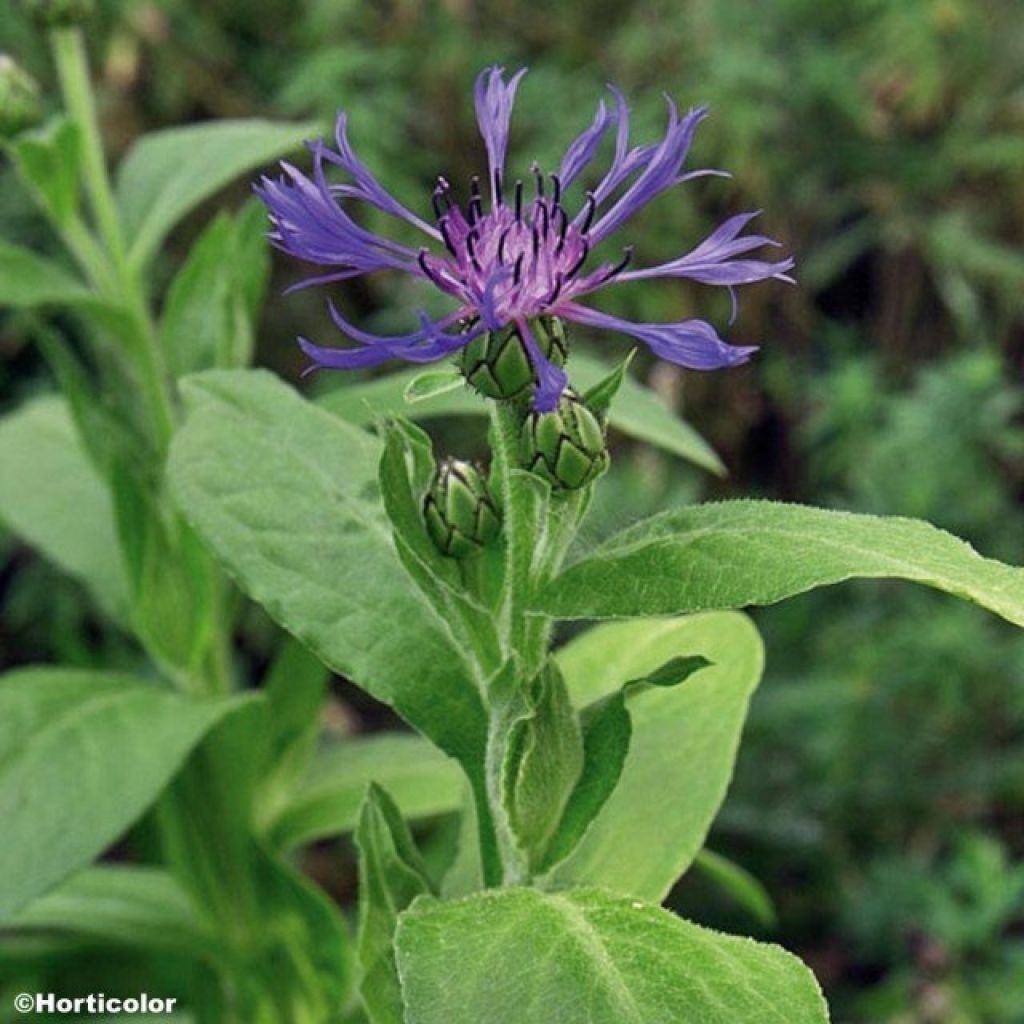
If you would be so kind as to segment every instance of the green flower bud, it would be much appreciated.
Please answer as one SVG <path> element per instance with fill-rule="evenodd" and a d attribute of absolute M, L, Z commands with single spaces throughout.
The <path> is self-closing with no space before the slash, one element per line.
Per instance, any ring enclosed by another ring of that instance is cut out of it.
<path fill-rule="evenodd" d="M 21 0 L 22 6 L 38 26 L 46 29 L 67 27 L 83 24 L 94 14 L 94 0 Z"/>
<path fill-rule="evenodd" d="M 500 513 L 490 494 L 486 481 L 476 467 L 467 462 L 447 458 L 440 466 L 434 482 L 424 501 L 424 517 L 428 532 L 440 552 L 446 556 L 461 559 L 477 555 L 499 535 L 501 523 Z"/>
<path fill-rule="evenodd" d="M 535 379 L 528 353 L 517 328 L 514 324 L 500 331 L 483 333 L 463 348 L 460 357 L 460 369 L 471 386 L 486 397 L 499 400 L 511 400 L 530 393 Z M 541 316 L 531 322 L 531 329 L 544 355 L 558 366 L 564 365 L 568 355 L 568 340 L 563 322 L 557 317 Z"/>
<path fill-rule="evenodd" d="M 0 53 L 0 137 L 10 138 L 27 129 L 36 125 L 41 119 L 42 111 L 38 86 L 34 79 L 26 72 L 8 55 Z"/>
<path fill-rule="evenodd" d="M 524 422 L 521 435 L 521 457 L 525 466 L 557 488 L 568 490 L 580 489 L 592 481 L 607 468 L 608 458 L 603 427 L 600 421 L 575 393 L 567 391 L 562 397 L 556 410 L 547 413 L 531 412 Z"/>

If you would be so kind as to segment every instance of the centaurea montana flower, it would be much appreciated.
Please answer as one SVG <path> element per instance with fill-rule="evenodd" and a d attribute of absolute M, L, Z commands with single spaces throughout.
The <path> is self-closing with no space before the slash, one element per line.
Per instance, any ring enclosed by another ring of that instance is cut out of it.
<path fill-rule="evenodd" d="M 402 336 L 374 336 L 353 325 L 331 304 L 334 323 L 359 346 L 351 349 L 324 348 L 299 339 L 315 367 L 347 369 L 372 366 L 395 359 L 418 363 L 433 362 L 461 349 L 483 333 L 514 329 L 525 346 L 535 379 L 534 406 L 539 411 L 554 410 L 568 382 L 565 372 L 545 354 L 530 323 L 547 316 L 628 334 L 642 341 L 659 357 L 685 367 L 708 370 L 744 363 L 757 347 L 727 345 L 708 322 L 694 319 L 671 323 L 636 323 L 598 311 L 578 300 L 614 283 L 657 277 L 686 278 L 729 289 L 770 278 L 790 281 L 791 258 L 772 262 L 744 256 L 753 250 L 778 243 L 762 235 L 740 234 L 756 213 L 734 215 L 687 254 L 656 266 L 629 270 L 633 248 L 627 245 L 620 260 L 586 268 L 593 251 L 642 207 L 674 185 L 715 170 L 682 171 L 695 130 L 707 114 L 701 107 L 682 116 L 669 98 L 666 133 L 659 143 L 631 147 L 629 109 L 622 94 L 612 86 L 613 110 L 601 101 L 591 124 L 569 145 L 556 173 L 545 174 L 534 163 L 529 197 L 521 179 L 506 185 L 505 160 L 513 101 L 525 68 L 506 81 L 502 67 L 482 71 L 475 83 L 475 108 L 488 159 L 487 198 L 475 176 L 465 209 L 454 200 L 450 183 L 440 177 L 433 193 L 435 223 L 428 223 L 389 194 L 355 153 L 349 141 L 345 113 L 337 115 L 335 151 L 320 141 L 310 143 L 314 161 L 311 179 L 286 162 L 280 180 L 263 179 L 256 190 L 270 211 L 272 243 L 291 255 L 328 270 L 303 284 L 333 283 L 379 270 L 399 270 L 432 283 L 456 302 L 454 311 L 435 322 L 421 312 L 419 329 Z M 363 201 L 418 228 L 430 242 L 418 251 L 364 229 L 346 211 L 344 200 Z M 614 125 L 614 150 L 609 168 L 572 214 L 566 201 L 567 191 L 586 169 Z M 351 179 L 342 185 L 327 182 L 327 165 L 339 167 Z"/>

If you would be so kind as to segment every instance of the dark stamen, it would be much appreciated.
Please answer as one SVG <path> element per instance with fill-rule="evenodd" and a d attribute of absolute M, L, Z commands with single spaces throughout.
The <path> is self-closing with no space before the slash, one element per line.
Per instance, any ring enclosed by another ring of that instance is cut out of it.
<path fill-rule="evenodd" d="M 494 172 L 494 188 L 496 205 L 503 205 L 504 201 L 502 175 L 500 170 L 496 169 Z"/>
<path fill-rule="evenodd" d="M 505 245 L 510 228 L 506 228 L 500 236 L 497 251 L 497 257 L 500 264 L 504 265 L 505 261 Z"/>
<path fill-rule="evenodd" d="M 532 231 L 532 255 L 534 260 L 536 261 L 538 254 L 540 238 L 536 225 L 534 225 Z"/>
<path fill-rule="evenodd" d="M 479 175 L 473 175 L 470 182 L 471 196 L 474 198 L 479 198 L 481 194 Z"/>
<path fill-rule="evenodd" d="M 536 207 L 542 215 L 542 221 L 541 232 L 545 237 L 547 236 L 550 224 L 550 216 L 546 204 L 541 202 Z"/>
<path fill-rule="evenodd" d="M 624 251 L 624 255 L 620 262 L 608 271 L 603 280 L 606 281 L 610 280 L 619 274 L 628 266 L 632 259 L 634 248 L 633 244 L 625 247 Z"/>
<path fill-rule="evenodd" d="M 566 279 L 572 279 L 578 272 L 583 265 L 587 258 L 589 253 L 589 245 L 585 238 L 582 242 L 582 247 L 581 252 L 577 260 L 566 274 Z"/>
<path fill-rule="evenodd" d="M 466 237 L 466 248 L 474 268 L 479 272 L 481 268 L 476 255 L 475 248 L 476 231 L 472 229 Z"/>
<path fill-rule="evenodd" d="M 518 224 L 521 220 L 522 212 L 523 184 L 521 180 L 517 180 L 515 186 L 515 219 Z"/>
<path fill-rule="evenodd" d="M 547 306 L 549 306 L 556 301 L 562 289 L 564 282 L 564 276 L 559 272 L 556 276 L 556 282 L 553 290 L 543 303 Z"/>
<path fill-rule="evenodd" d="M 443 283 L 431 267 L 427 263 L 428 249 L 421 249 L 418 255 L 418 263 L 427 277 L 439 287 L 443 287 Z"/>
<path fill-rule="evenodd" d="M 536 193 L 538 198 L 543 198 L 545 194 L 544 176 L 538 164 L 534 163 L 531 167 L 531 171 L 535 178 Z"/>
<path fill-rule="evenodd" d="M 521 253 L 518 257 L 515 264 L 513 276 L 513 285 L 519 285 L 521 278 L 521 274 L 524 257 L 524 254 Z"/>
<path fill-rule="evenodd" d="M 482 200 L 479 194 L 472 196 L 469 206 L 469 223 L 473 224 L 482 218 L 483 214 Z"/>
<path fill-rule="evenodd" d="M 431 198 L 432 204 L 435 214 L 435 219 L 440 221 L 441 219 L 448 210 L 442 204 L 442 195 L 439 191 L 435 190 L 432 194 Z"/>
<path fill-rule="evenodd" d="M 558 235 L 559 239 L 555 251 L 556 255 L 560 255 L 566 239 L 566 234 L 568 226 L 568 216 L 563 207 L 559 206 L 556 209 L 556 213 L 560 218 L 558 230 Z"/>
<path fill-rule="evenodd" d="M 586 208 L 583 221 L 580 226 L 580 234 L 587 234 L 593 220 L 596 209 L 596 199 L 592 191 L 586 192 Z"/>
<path fill-rule="evenodd" d="M 444 243 L 451 254 L 457 258 L 457 253 L 449 233 L 447 218 L 443 218 L 438 222 L 438 226 L 443 239 Z"/>
<path fill-rule="evenodd" d="M 559 177 L 556 173 L 551 173 L 550 178 L 553 184 L 552 202 L 556 206 L 559 204 L 561 196 L 562 185 Z"/>

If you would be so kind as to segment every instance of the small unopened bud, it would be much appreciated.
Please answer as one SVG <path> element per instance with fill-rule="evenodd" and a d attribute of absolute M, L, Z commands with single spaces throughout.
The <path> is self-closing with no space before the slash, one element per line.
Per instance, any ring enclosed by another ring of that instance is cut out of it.
<path fill-rule="evenodd" d="M 83 24 L 94 14 L 94 0 L 21 0 L 22 6 L 37 25 L 46 29 L 67 27 Z"/>
<path fill-rule="evenodd" d="M 559 489 L 572 490 L 580 489 L 592 481 L 607 468 L 608 457 L 603 427 L 597 417 L 574 392 L 567 391 L 563 395 L 556 410 L 544 413 L 532 411 L 524 422 L 521 435 L 521 458 L 527 468 Z"/>
<path fill-rule="evenodd" d="M 527 349 L 517 328 L 514 324 L 500 331 L 483 333 L 463 348 L 460 359 L 460 368 L 467 381 L 483 396 L 498 400 L 511 400 L 529 393 L 536 380 Z M 568 355 L 568 342 L 563 322 L 559 318 L 543 316 L 532 321 L 531 328 L 538 344 L 545 356 L 558 366 L 564 365 Z"/>
<path fill-rule="evenodd" d="M 440 552 L 446 556 L 461 559 L 478 554 L 499 535 L 501 522 L 500 513 L 479 470 L 470 463 L 447 458 L 441 465 L 434 482 L 424 501 L 424 517 L 428 532 Z"/>
<path fill-rule="evenodd" d="M 0 137 L 9 138 L 39 123 L 42 113 L 39 88 L 35 80 L 8 55 L 0 53 Z"/>

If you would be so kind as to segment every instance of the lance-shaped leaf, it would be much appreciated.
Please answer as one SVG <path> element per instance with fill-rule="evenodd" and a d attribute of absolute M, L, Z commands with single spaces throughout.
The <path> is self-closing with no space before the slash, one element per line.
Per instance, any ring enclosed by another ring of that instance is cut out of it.
<path fill-rule="evenodd" d="M 559 652 L 557 657 L 575 702 L 583 706 L 620 688 L 622 679 L 641 678 L 672 659 L 701 656 L 711 663 L 678 687 L 647 687 L 630 697 L 631 739 L 619 781 L 569 857 L 554 868 L 551 877 L 557 885 L 596 884 L 636 898 L 661 901 L 698 853 L 728 788 L 750 696 L 761 675 L 763 652 L 758 633 L 748 618 L 736 613 L 715 613 L 680 619 L 610 623 L 590 629 Z"/>
<path fill-rule="evenodd" d="M 9 149 L 20 176 L 40 204 L 56 224 L 62 226 L 68 224 L 77 212 L 81 172 L 81 153 L 78 127 L 69 117 L 58 116 L 34 132 L 24 134 L 11 143 Z"/>
<path fill-rule="evenodd" d="M 684 921 L 659 908 L 587 888 L 553 893 L 516 888 L 484 892 L 452 903 L 423 898 L 402 915 L 396 939 L 406 1024 L 677 1024 L 827 1024 L 828 1012 L 814 977 L 801 962 L 778 947 L 717 933 Z"/>
<path fill-rule="evenodd" d="M 152 949 L 206 959 L 215 966 L 220 952 L 216 936 L 208 919 L 201 916 L 183 888 L 168 872 L 158 868 L 123 865 L 100 865 L 85 869 L 34 902 L 4 925 L 19 933 L 55 933 L 87 938 L 100 943 Z"/>
<path fill-rule="evenodd" d="M 922 521 L 871 516 L 762 501 L 737 501 L 696 506 L 660 515 L 630 527 L 568 567 L 537 599 L 538 610 L 563 618 L 623 617 L 766 605 L 817 587 L 857 578 L 898 578 L 914 581 L 975 602 L 1015 624 L 1024 625 L 1024 571 L 983 557 L 965 542 Z"/>
<path fill-rule="evenodd" d="M 0 918 L 22 907 L 76 869 L 83 867 L 123 833 L 158 795 L 202 736 L 237 704 L 233 701 L 186 698 L 158 685 L 116 674 L 48 668 L 17 670 L 0 678 L 0 821 L 4 821 L 4 841 L 0 845 Z"/>
<path fill-rule="evenodd" d="M 422 819 L 456 811 L 462 799 L 465 780 L 456 763 L 421 738 L 410 735 L 384 733 L 361 737 L 352 737 L 327 745 L 316 754 L 303 777 L 286 797 L 272 808 L 266 826 L 273 843 L 285 848 L 352 831 L 368 785 L 376 781 L 391 793 L 407 819 Z"/>
<path fill-rule="evenodd" d="M 547 869 L 557 864 L 572 852 L 588 826 L 609 798 L 620 778 L 631 742 L 632 722 L 626 699 L 650 687 L 671 687 L 683 682 L 694 673 L 710 664 L 703 656 L 675 657 L 645 676 L 630 681 L 614 692 L 588 705 L 580 714 L 583 749 L 583 768 L 567 802 L 557 830 L 545 852 L 543 866 Z"/>
<path fill-rule="evenodd" d="M 351 678 L 378 699 L 393 706 L 404 718 L 470 769 L 483 763 L 486 723 L 472 663 L 405 574 L 394 548 L 376 481 L 380 444 L 372 437 L 313 406 L 271 375 L 256 371 L 213 371 L 190 378 L 184 386 L 193 411 L 173 442 L 169 466 L 170 485 L 185 514 L 242 587 L 285 628 L 297 636 L 331 668 Z"/>
<path fill-rule="evenodd" d="M 545 860 L 545 854 L 580 778 L 584 763 L 584 745 L 579 722 L 560 671 L 553 662 L 549 662 L 513 700 L 504 728 L 506 745 L 501 767 L 502 800 L 509 824 L 519 844 L 526 853 L 531 870 L 536 871 Z"/>
<path fill-rule="evenodd" d="M 89 460 L 76 435 L 65 401 L 57 397 L 43 397 L 32 401 L 0 421 L 0 519 L 11 531 L 39 550 L 56 565 L 85 584 L 107 615 L 122 623 L 128 620 L 128 585 L 115 532 L 113 503 L 105 484 Z"/>
<path fill-rule="evenodd" d="M 116 197 L 124 223 L 126 236 L 132 240 L 130 254 L 134 265 L 141 266 L 149 260 L 167 233 L 183 216 L 238 176 L 288 153 L 316 131 L 316 124 L 281 124 L 254 119 L 250 120 L 226 120 L 163 130 L 143 136 L 132 148 L 118 169 L 116 185 Z"/>
<path fill-rule="evenodd" d="M 60 265 L 24 247 L 0 240 L 0 307 L 27 308 L 50 304 L 75 304 L 88 302 L 94 297 L 83 282 Z"/>
<path fill-rule="evenodd" d="M 359 957 L 362 969 L 361 995 L 372 1024 L 404 1024 L 402 997 L 395 960 L 395 933 L 399 914 L 419 896 L 434 893 L 426 867 L 397 805 L 381 787 L 371 784 L 366 795 L 356 833 L 356 841 L 360 852 Z"/>

